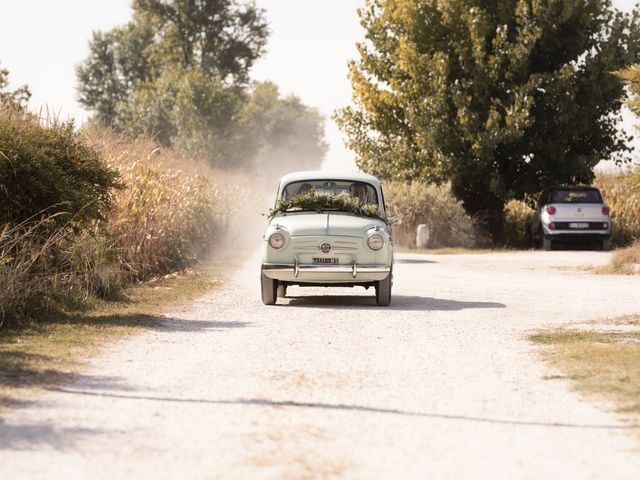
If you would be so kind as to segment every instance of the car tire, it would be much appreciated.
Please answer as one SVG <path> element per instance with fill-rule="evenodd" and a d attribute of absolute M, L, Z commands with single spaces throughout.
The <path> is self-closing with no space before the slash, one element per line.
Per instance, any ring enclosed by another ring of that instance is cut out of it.
<path fill-rule="evenodd" d="M 391 301 L 392 277 L 392 273 L 390 273 L 386 279 L 379 281 L 375 282 L 376 301 L 378 306 L 386 306 L 390 305 Z"/>
<path fill-rule="evenodd" d="M 277 297 L 281 298 L 285 298 L 286 297 L 287 289 L 287 285 L 283 284 L 279 284 L 277 288 Z"/>
<path fill-rule="evenodd" d="M 603 251 L 608 251 L 612 248 L 611 247 L 610 239 L 605 239 L 600 242 L 600 249 Z"/>
<path fill-rule="evenodd" d="M 261 273 L 261 290 L 262 302 L 266 305 L 273 305 L 277 302 L 278 281 L 268 277 L 263 273 Z"/>
<path fill-rule="evenodd" d="M 541 240 L 541 246 L 543 250 L 547 251 L 551 251 L 553 248 L 553 243 L 552 239 L 548 238 L 546 238 L 542 233 Z"/>

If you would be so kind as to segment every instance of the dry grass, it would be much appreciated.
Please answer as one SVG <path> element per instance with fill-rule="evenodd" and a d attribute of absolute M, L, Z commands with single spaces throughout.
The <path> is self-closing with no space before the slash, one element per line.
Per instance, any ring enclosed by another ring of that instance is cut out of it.
<path fill-rule="evenodd" d="M 505 206 L 504 212 L 505 220 L 504 230 L 505 234 L 505 244 L 512 247 L 528 247 L 527 230 L 527 226 L 530 222 L 535 212 L 526 202 L 515 200 L 510 200 Z"/>
<path fill-rule="evenodd" d="M 118 300 L 98 301 L 87 311 L 59 312 L 38 318 L 19 329 L 6 329 L 0 332 L 0 408 L 26 402 L 48 388 L 73 379 L 80 374 L 87 360 L 101 352 L 102 347 L 115 340 L 153 328 L 161 328 L 164 309 L 175 306 L 201 295 L 221 285 L 225 276 L 234 263 L 234 259 L 226 259 L 224 266 L 211 264 L 197 272 L 192 270 L 156 278 L 126 289 Z"/>
<path fill-rule="evenodd" d="M 598 273 L 607 274 L 640 275 L 640 240 L 637 241 L 631 246 L 627 248 L 615 251 L 609 264 L 596 270 Z"/>
<path fill-rule="evenodd" d="M 640 331 L 637 327 L 640 323 L 640 316 L 622 318 L 607 322 L 607 330 L 602 329 L 602 322 L 597 322 L 600 326 L 599 330 L 589 331 L 562 329 L 538 332 L 529 338 L 533 343 L 547 346 L 543 353 L 544 359 L 556 370 L 562 374 L 551 378 L 563 378 L 571 380 L 579 392 L 615 403 L 617 412 L 629 414 L 637 420 L 640 414 Z"/>
<path fill-rule="evenodd" d="M 7 286 L 0 291 L 0 325 L 10 322 L 16 325 L 29 319 L 46 318 L 41 314 L 54 308 L 68 308 L 72 305 L 81 305 L 95 296 L 105 298 L 116 296 L 122 288 L 137 281 L 187 268 L 206 258 L 214 245 L 222 240 L 231 218 L 245 205 L 236 199 L 252 198 L 245 191 L 243 174 L 216 171 L 203 164 L 183 157 L 168 149 L 160 149 L 150 140 L 127 141 L 109 131 L 92 131 L 85 133 L 87 142 L 111 168 L 119 172 L 122 188 L 112 191 L 111 207 L 104 219 L 79 227 L 71 222 L 57 227 L 54 215 L 35 221 L 0 227 L 0 284 Z"/>
<path fill-rule="evenodd" d="M 601 189 L 606 203 L 611 208 L 613 230 L 612 237 L 612 243 L 619 246 L 627 246 L 640 239 L 640 170 L 634 173 L 622 175 L 618 174 L 599 174 L 594 181 L 594 185 Z"/>
<path fill-rule="evenodd" d="M 416 247 L 416 230 L 419 224 L 426 224 L 430 230 L 430 240 L 429 245 L 436 248 L 443 247 L 460 247 L 469 248 L 475 244 L 473 220 L 464 212 L 461 202 L 457 201 L 451 192 L 450 186 L 446 185 L 441 186 L 425 184 L 421 182 L 404 183 L 400 182 L 392 182 L 384 185 L 385 199 L 387 203 L 389 216 L 397 216 L 400 222 L 393 229 L 394 242 L 399 246 L 410 247 Z"/>
<path fill-rule="evenodd" d="M 231 217 L 242 207 L 236 199 L 244 198 L 244 179 L 241 174 L 214 170 L 204 163 L 182 156 L 170 149 L 160 149 L 151 139 L 126 140 L 108 131 L 89 131 L 88 135 L 91 143 L 101 154 L 107 164 L 120 173 L 120 180 L 126 188 L 115 192 L 113 209 L 105 224 L 110 237 L 116 239 L 121 262 L 138 279 L 183 268 L 206 256 L 212 245 L 223 237 Z"/>

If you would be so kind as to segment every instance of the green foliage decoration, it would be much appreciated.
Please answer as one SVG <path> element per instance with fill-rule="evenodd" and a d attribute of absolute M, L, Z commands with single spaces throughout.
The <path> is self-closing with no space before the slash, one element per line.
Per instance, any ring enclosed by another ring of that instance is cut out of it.
<path fill-rule="evenodd" d="M 371 204 L 361 204 L 357 198 L 345 192 L 337 195 L 313 191 L 294 196 L 290 199 L 279 199 L 275 208 L 270 210 L 267 214 L 267 218 L 271 220 L 278 214 L 284 214 L 303 211 L 314 211 L 320 213 L 327 211 L 337 211 L 351 213 L 355 215 L 379 219 L 385 222 L 388 221 L 380 213 L 377 205 Z"/>

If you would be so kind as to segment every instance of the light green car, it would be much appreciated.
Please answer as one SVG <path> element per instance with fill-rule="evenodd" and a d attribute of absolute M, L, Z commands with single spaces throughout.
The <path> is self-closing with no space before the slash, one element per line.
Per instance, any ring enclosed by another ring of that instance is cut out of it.
<path fill-rule="evenodd" d="M 394 258 L 390 227 L 386 215 L 383 193 L 379 180 L 372 175 L 322 172 L 296 172 L 284 176 L 279 183 L 276 204 L 277 213 L 271 219 L 265 234 L 262 250 L 261 286 L 263 304 L 274 305 L 279 297 L 285 297 L 289 285 L 351 287 L 356 286 L 375 287 L 377 305 L 388 306 L 391 301 L 393 258 Z M 354 213 L 352 209 L 310 206 L 286 207 L 289 200 L 294 201 L 311 192 L 316 195 L 342 199 L 363 208 Z"/>

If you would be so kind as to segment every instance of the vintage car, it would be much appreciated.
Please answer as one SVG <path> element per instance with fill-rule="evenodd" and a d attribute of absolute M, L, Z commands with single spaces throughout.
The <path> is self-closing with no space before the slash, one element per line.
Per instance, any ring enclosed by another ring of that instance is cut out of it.
<path fill-rule="evenodd" d="M 293 172 L 281 178 L 277 191 L 276 205 L 269 215 L 270 221 L 264 237 L 262 251 L 261 282 L 262 302 L 270 306 L 276 303 L 278 296 L 285 297 L 288 286 L 358 287 L 375 287 L 377 305 L 388 306 L 391 300 L 393 258 L 393 249 L 389 222 L 386 215 L 383 193 L 379 180 L 374 176 L 362 174 L 320 172 Z"/>
<path fill-rule="evenodd" d="M 545 250 L 551 250 L 556 242 L 580 242 L 594 244 L 598 249 L 610 250 L 611 224 L 611 218 L 609 209 L 605 204 L 600 192 L 596 187 L 580 186 L 557 186 L 544 191 L 541 197 L 535 213 L 527 227 L 527 236 L 531 246 L 538 245 Z"/>

